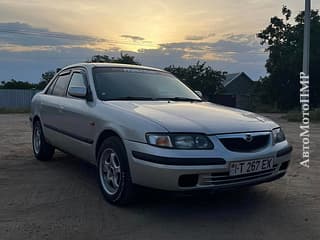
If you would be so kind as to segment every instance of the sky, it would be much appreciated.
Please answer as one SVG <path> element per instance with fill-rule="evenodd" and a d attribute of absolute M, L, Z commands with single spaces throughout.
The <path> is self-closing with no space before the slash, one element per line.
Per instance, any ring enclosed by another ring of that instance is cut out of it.
<path fill-rule="evenodd" d="M 75 63 L 86 61 L 96 54 L 104 54 L 117 57 L 122 53 L 127 53 L 134 56 L 141 64 L 161 68 L 171 65 L 182 66 L 187 66 L 198 61 L 204 61 L 215 69 L 231 73 L 240 72 L 245 72 L 254 80 L 267 74 L 264 67 L 267 57 L 265 46 L 260 45 L 256 34 L 267 26 L 272 16 L 280 16 L 282 5 L 286 5 L 292 11 L 294 16 L 304 8 L 304 0 L 298 0 L 277 1 L 271 0 L 199 0 L 195 1 L 183 0 L 108 0 L 70 0 L 66 1 L 58 0 L 0 0 L 0 81 L 6 81 L 13 78 L 20 81 L 39 82 L 41 73 Z M 313 9 L 320 9 L 320 0 L 313 0 L 311 4 Z"/>

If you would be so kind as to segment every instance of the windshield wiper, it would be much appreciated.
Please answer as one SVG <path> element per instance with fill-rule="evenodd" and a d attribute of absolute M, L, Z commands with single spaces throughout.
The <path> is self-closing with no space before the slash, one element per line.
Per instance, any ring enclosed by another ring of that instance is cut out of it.
<path fill-rule="evenodd" d="M 148 97 L 141 97 L 137 96 L 139 97 L 127 96 L 125 97 L 114 98 L 106 99 L 106 101 L 121 100 L 154 100 L 154 98 Z"/>
<path fill-rule="evenodd" d="M 195 102 L 193 101 L 198 102 L 202 102 L 202 100 L 201 99 L 197 99 L 182 97 L 171 97 L 167 98 L 157 98 L 154 100 L 164 100 L 179 101 L 186 101 Z"/>

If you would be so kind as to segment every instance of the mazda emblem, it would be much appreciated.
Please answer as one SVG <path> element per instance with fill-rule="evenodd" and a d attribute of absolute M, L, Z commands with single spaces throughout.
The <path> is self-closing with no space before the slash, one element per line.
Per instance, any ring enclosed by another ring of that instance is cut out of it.
<path fill-rule="evenodd" d="M 250 134 L 246 134 L 244 140 L 247 142 L 251 142 L 253 139 L 252 135 Z"/>

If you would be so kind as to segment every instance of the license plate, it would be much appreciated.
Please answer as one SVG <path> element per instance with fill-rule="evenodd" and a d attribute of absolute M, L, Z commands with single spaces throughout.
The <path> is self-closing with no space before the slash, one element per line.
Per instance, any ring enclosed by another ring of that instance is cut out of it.
<path fill-rule="evenodd" d="M 230 165 L 229 175 L 232 176 L 240 175 L 258 172 L 272 169 L 273 167 L 273 158 L 265 158 L 267 159 L 262 159 L 243 161 L 235 162 L 231 162 Z"/>

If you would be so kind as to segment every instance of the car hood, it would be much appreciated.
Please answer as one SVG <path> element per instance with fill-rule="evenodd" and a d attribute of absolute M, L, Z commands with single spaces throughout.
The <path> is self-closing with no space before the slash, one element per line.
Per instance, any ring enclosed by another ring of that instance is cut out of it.
<path fill-rule="evenodd" d="M 132 112 L 159 124 L 170 132 L 194 132 L 210 134 L 227 133 L 258 131 L 267 131 L 279 126 L 269 119 L 250 112 L 223 106 L 207 102 L 185 102 L 163 101 L 108 101 L 104 104 L 110 104 L 123 110 L 128 112 Z"/>

